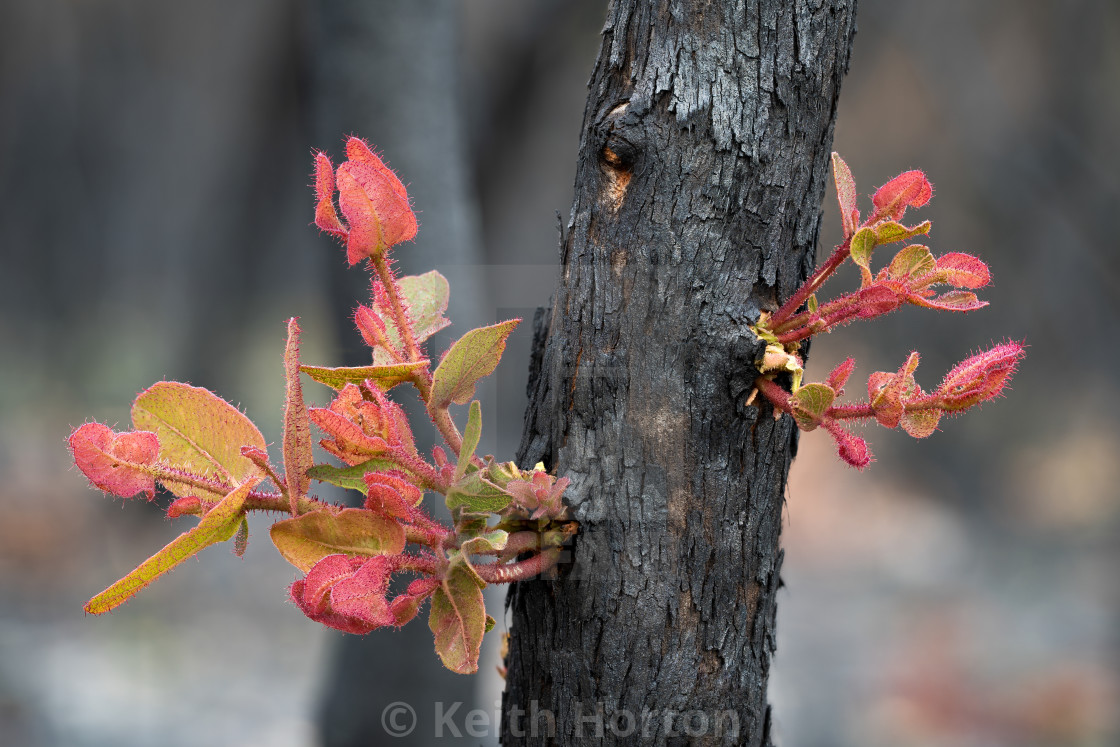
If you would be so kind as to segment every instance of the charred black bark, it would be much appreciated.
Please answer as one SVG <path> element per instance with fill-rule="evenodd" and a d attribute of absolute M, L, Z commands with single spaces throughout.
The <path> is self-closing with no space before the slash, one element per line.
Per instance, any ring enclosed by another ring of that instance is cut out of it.
<path fill-rule="evenodd" d="M 746 327 L 765 309 L 774 309 L 806 276 L 813 262 L 838 93 L 854 34 L 854 0 L 707 2 L 696 0 L 612 0 L 585 113 L 574 202 L 562 248 L 563 269 L 530 402 L 520 459 L 525 466 L 541 460 L 573 480 L 567 496 L 581 525 L 571 560 L 558 579 L 522 583 L 512 592 L 513 626 L 503 718 L 503 743 L 770 744 L 766 684 L 774 643 L 775 593 L 779 583 L 781 506 L 796 428 L 787 416 L 775 421 L 770 409 L 744 406 L 762 347 Z"/>

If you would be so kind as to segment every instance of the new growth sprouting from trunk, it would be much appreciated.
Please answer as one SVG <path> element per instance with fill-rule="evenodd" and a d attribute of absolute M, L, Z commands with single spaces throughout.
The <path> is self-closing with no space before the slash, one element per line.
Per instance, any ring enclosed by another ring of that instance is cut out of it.
<path fill-rule="evenodd" d="M 563 274 L 552 309 L 535 319 L 534 362 L 520 465 L 476 454 L 483 425 L 475 385 L 496 368 L 516 319 L 468 331 L 434 364 L 425 349 L 429 337 L 447 325 L 448 282 L 437 272 L 397 278 L 389 249 L 416 236 L 417 224 L 403 183 L 360 138 L 350 138 L 338 169 L 321 153 L 315 154 L 316 225 L 345 242 L 350 265 L 365 263 L 371 271 L 371 299 L 353 317 L 371 352 L 371 365 L 344 369 L 300 365 L 300 326 L 291 318 L 283 360 L 286 388 L 281 468 L 271 462 L 263 435 L 243 413 L 206 389 L 162 381 L 139 394 L 132 408 L 133 431 L 118 433 L 99 423 L 84 423 L 68 439 L 75 463 L 94 486 L 119 496 L 154 499 L 157 483 L 174 496 L 167 516 L 197 515 L 199 522 L 86 605 L 95 615 L 119 607 L 153 580 L 209 545 L 233 539 L 235 553 L 246 550 L 249 511 L 285 513 L 269 533 L 279 552 L 303 574 L 289 589 L 290 599 L 312 620 L 355 635 L 405 624 L 429 602 L 429 623 L 441 661 L 456 673 L 477 671 L 482 637 L 495 624 L 484 608 L 483 587 L 512 581 L 513 627 L 503 708 L 504 743 L 770 744 L 770 720 L 766 697 L 781 560 L 779 533 L 784 487 L 798 432 L 822 427 L 837 441 L 840 458 L 861 469 L 871 454 L 840 422 L 868 418 L 925 438 L 942 419 L 999 395 L 1025 353 L 1021 343 L 1007 342 L 967 358 L 928 393 L 915 382 L 916 352 L 896 371 L 870 374 L 867 402 L 836 404 L 855 365 L 848 358 L 820 382 L 803 383 L 804 341 L 837 326 L 887 313 L 905 304 L 958 312 L 986 306 L 972 292 L 989 282 L 988 266 L 973 256 L 906 244 L 877 274 L 870 267 L 874 248 L 927 234 L 930 224 L 904 225 L 905 212 L 928 203 L 933 190 L 922 171 L 908 171 L 876 190 L 871 214 L 861 222 L 854 178 L 838 155 L 832 161 L 844 239 L 810 277 L 837 101 L 854 31 L 854 0 L 807 3 L 616 0 L 611 4 L 584 122 L 575 201 L 562 246 Z M 401 383 L 414 386 L 445 446 L 419 453 L 404 412 L 388 394 Z M 849 258 L 861 268 L 861 288 L 822 303 L 816 295 L 838 266 Z M 325 503 L 309 493 L 314 479 L 363 492 L 362 509 Z M 329 407 L 306 407 L 300 374 L 335 390 Z M 421 506 L 425 491 L 444 496 L 453 525 L 435 522 Z M 324 434 L 319 444 L 342 464 L 312 463 L 312 425 Z M 450 405 L 469 405 L 460 431 Z M 404 575 L 412 582 L 390 595 L 390 583 Z"/>

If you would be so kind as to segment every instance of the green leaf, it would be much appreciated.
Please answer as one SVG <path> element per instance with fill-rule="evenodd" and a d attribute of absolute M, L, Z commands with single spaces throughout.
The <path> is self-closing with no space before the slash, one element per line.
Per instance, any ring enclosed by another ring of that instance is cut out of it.
<path fill-rule="evenodd" d="M 283 448 L 285 479 L 290 496 L 293 515 L 297 513 L 296 507 L 298 498 L 306 495 L 310 486 L 310 479 L 306 474 L 313 464 L 310 425 L 301 387 L 299 357 L 300 331 L 297 319 L 292 317 L 288 325 L 288 339 L 285 352 L 286 398 L 284 415 Z"/>
<path fill-rule="evenodd" d="M 310 478 L 345 488 L 367 492 L 367 486 L 364 480 L 365 474 L 378 471 L 402 469 L 394 462 L 387 459 L 376 457 L 357 465 L 342 468 L 327 464 L 315 465 L 306 472 Z"/>
<path fill-rule="evenodd" d="M 411 379 L 414 373 L 428 365 L 427 359 L 412 363 L 396 363 L 359 367 L 341 367 L 333 368 L 302 365 L 300 370 L 316 381 L 340 391 L 348 383 L 359 384 L 367 379 L 372 381 L 383 391 L 387 391 L 398 384 Z"/>
<path fill-rule="evenodd" d="M 475 399 L 470 406 L 468 421 L 464 431 L 454 481 L 458 482 L 466 472 L 480 440 L 482 427 L 480 403 Z"/>
<path fill-rule="evenodd" d="M 498 365 L 509 335 L 521 320 L 516 319 L 469 331 L 450 347 L 434 373 L 429 409 L 444 409 L 452 403 L 465 404 L 470 401 L 478 381 L 491 373 Z"/>
<path fill-rule="evenodd" d="M 457 673 L 468 674 L 477 671 L 481 642 L 487 626 L 483 594 L 472 573 L 462 564 L 450 566 L 447 576 L 432 595 L 429 620 L 429 626 L 434 635 L 435 647 L 445 667 Z"/>
<path fill-rule="evenodd" d="M 472 554 L 479 554 L 489 551 L 499 551 L 505 548 L 508 541 L 509 535 L 507 531 L 496 529 L 483 534 L 477 535 L 461 543 L 459 559 L 466 564 L 480 586 L 485 587 L 486 583 L 477 573 L 469 557 Z M 452 564 L 458 559 L 453 557 Z"/>
<path fill-rule="evenodd" d="M 853 262 L 860 267 L 865 280 L 870 280 L 870 259 L 877 242 L 875 232 L 869 227 L 865 227 L 858 230 L 852 237 L 850 241 L 850 255 Z"/>
<path fill-rule="evenodd" d="M 399 554 L 404 549 L 406 542 L 404 529 L 396 520 L 366 509 L 348 508 L 336 513 L 324 509 L 274 523 L 270 530 L 271 539 L 286 560 L 306 573 L 322 558 L 335 554 L 370 556 Z"/>
<path fill-rule="evenodd" d="M 494 628 L 496 624 L 496 620 L 494 618 L 487 614 L 485 620 L 485 624 L 484 633 L 488 633 Z"/>
<path fill-rule="evenodd" d="M 240 455 L 241 446 L 253 446 L 266 452 L 266 442 L 257 427 L 238 409 L 207 390 L 180 382 L 157 382 L 137 397 L 132 408 L 132 418 L 136 429 L 156 432 L 160 445 L 160 461 L 170 467 L 215 478 L 232 487 L 244 482 L 256 469 L 252 461 Z M 221 499 L 226 494 L 167 479 L 160 480 L 176 496 L 196 495 L 213 500 Z"/>
<path fill-rule="evenodd" d="M 449 320 L 443 317 L 448 305 L 450 291 L 448 281 L 435 270 L 416 276 L 406 276 L 397 280 L 397 288 L 407 308 L 412 323 L 415 342 L 419 344 L 450 324 Z M 392 318 L 382 318 L 386 328 L 386 336 L 393 346 L 399 349 L 403 347 L 400 331 Z M 374 362 L 379 364 L 391 362 L 391 358 L 385 350 L 379 348 L 374 350 Z"/>
<path fill-rule="evenodd" d="M 892 260 L 888 268 L 888 275 L 893 279 L 900 279 L 906 277 L 919 278 L 933 271 L 936 267 L 936 262 L 927 246 L 917 244 L 912 244 L 901 249 Z"/>
<path fill-rule="evenodd" d="M 793 415 L 798 425 L 802 430 L 809 431 L 817 427 L 824 415 L 835 399 L 836 393 L 831 387 L 821 383 L 811 383 L 803 386 L 791 396 L 789 402 L 793 410 Z"/>
<path fill-rule="evenodd" d="M 942 412 L 939 408 L 921 410 L 905 411 L 900 418 L 899 425 L 910 435 L 915 438 L 924 438 L 936 431 Z"/>
<path fill-rule="evenodd" d="M 512 499 L 511 495 L 484 477 L 482 471 L 476 471 L 467 474 L 459 481 L 451 486 L 446 495 L 446 505 L 450 509 L 464 506 L 469 513 L 495 513 L 504 509 Z"/>
<path fill-rule="evenodd" d="M 243 505 L 250 491 L 262 480 L 259 476 L 247 480 L 227 495 L 205 514 L 197 526 L 179 536 L 127 575 L 90 600 L 85 607 L 85 611 L 92 614 L 99 614 L 112 610 L 129 599 L 157 578 L 208 546 L 228 540 L 236 534 L 244 519 Z"/>
<path fill-rule="evenodd" d="M 877 244 L 881 245 L 910 239 L 915 236 L 928 233 L 931 227 L 931 221 L 926 221 L 914 227 L 907 227 L 893 221 L 885 221 L 874 226 Z"/>
<path fill-rule="evenodd" d="M 845 237 L 851 234 L 855 231 L 859 215 L 858 210 L 856 186 L 849 167 L 837 153 L 833 152 L 832 156 L 833 176 L 839 204 Z"/>

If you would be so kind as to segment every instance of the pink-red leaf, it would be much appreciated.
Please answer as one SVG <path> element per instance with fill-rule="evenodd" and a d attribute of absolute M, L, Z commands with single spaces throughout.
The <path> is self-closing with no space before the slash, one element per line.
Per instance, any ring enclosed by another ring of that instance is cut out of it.
<path fill-rule="evenodd" d="M 976 289 L 986 286 L 990 281 L 990 272 L 986 264 L 977 258 L 964 253 L 949 253 L 937 258 L 936 267 L 939 281 L 961 288 Z"/>
<path fill-rule="evenodd" d="M 855 362 L 853 358 L 849 357 L 832 370 L 824 383 L 838 395 L 841 391 L 855 368 Z"/>
<path fill-rule="evenodd" d="M 393 172 L 359 138 L 350 138 L 347 143 L 348 161 L 339 166 L 336 172 L 336 180 L 339 193 L 339 206 L 350 227 L 347 243 L 348 261 L 352 265 L 367 257 L 375 255 L 396 244 L 414 238 L 417 232 L 417 222 L 409 203 L 406 189 Z"/>
<path fill-rule="evenodd" d="M 95 487 L 118 496 L 128 498 L 141 492 L 148 501 L 154 499 L 155 481 L 150 468 L 156 462 L 160 447 L 156 434 L 144 431 L 117 433 L 99 423 L 87 423 L 74 431 L 68 440 L 76 465 Z"/>
<path fill-rule="evenodd" d="M 323 152 L 316 152 L 315 157 L 315 190 L 317 203 L 315 214 L 315 223 L 321 230 L 341 238 L 345 238 L 348 232 L 339 219 L 333 201 L 333 195 L 335 190 L 334 171 L 330 160 Z"/>
<path fill-rule="evenodd" d="M 888 218 L 895 221 L 900 221 L 908 207 L 920 207 L 926 204 L 932 196 L 932 187 L 922 171 L 912 170 L 901 174 L 880 187 L 872 197 L 876 210 L 875 215 L 880 218 Z"/>
<path fill-rule="evenodd" d="M 378 556 L 363 563 L 355 572 L 337 581 L 330 590 L 330 606 L 337 613 L 372 626 L 377 627 L 395 624 L 395 619 L 389 608 L 389 603 L 386 597 L 391 574 L 391 568 L 388 557 Z"/>

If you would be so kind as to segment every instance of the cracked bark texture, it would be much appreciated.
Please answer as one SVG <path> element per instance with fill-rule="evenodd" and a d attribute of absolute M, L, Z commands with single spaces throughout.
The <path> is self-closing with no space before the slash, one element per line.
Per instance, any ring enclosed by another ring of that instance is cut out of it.
<path fill-rule="evenodd" d="M 855 29 L 855 0 L 723 1 L 611 0 L 585 112 L 574 203 L 561 245 L 562 275 L 551 311 L 538 316 L 537 345 L 520 460 L 525 467 L 541 460 L 573 480 L 566 495 L 582 527 L 559 578 L 520 583 L 511 592 L 513 624 L 503 708 L 503 744 L 771 744 L 766 694 L 781 560 L 779 541 L 782 500 L 797 433 L 788 416 L 776 421 L 770 409 L 744 406 L 762 347 L 746 326 L 792 293 L 812 267 L 838 96 Z"/>

